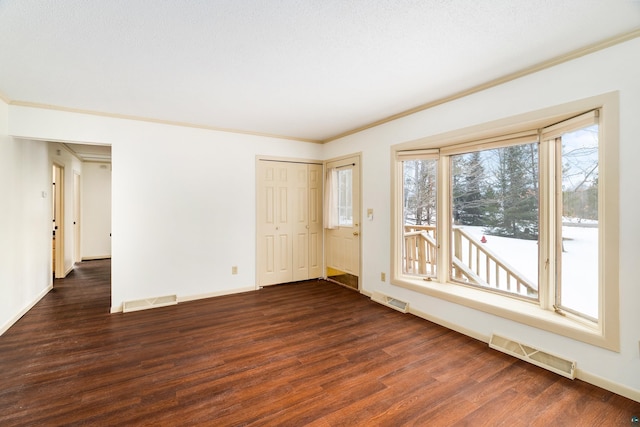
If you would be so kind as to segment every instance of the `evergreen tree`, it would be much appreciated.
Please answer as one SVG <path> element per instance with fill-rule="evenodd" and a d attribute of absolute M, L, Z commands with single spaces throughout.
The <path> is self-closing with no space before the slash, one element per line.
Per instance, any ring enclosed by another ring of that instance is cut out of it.
<path fill-rule="evenodd" d="M 452 195 L 453 202 L 452 207 L 453 220 L 455 224 L 460 224 L 460 220 L 463 210 L 462 201 L 465 190 L 464 179 L 462 172 L 466 166 L 466 161 L 463 155 L 451 157 Z"/>
<path fill-rule="evenodd" d="M 436 210 L 436 160 L 412 160 L 404 162 L 404 174 L 405 210 L 404 214 L 405 218 L 405 224 L 428 225 L 435 224 Z"/>
<path fill-rule="evenodd" d="M 495 191 L 499 205 L 499 211 L 493 220 L 493 226 L 487 228 L 487 232 L 491 234 L 515 238 L 536 240 L 538 236 L 538 176 L 537 143 L 512 146 L 494 150 L 497 155 L 497 161 L 495 173 Z"/>
<path fill-rule="evenodd" d="M 458 224 L 467 225 L 485 225 L 484 223 L 487 201 L 483 195 L 483 189 L 485 185 L 486 178 L 480 152 L 477 151 L 463 155 L 453 157 L 453 181 L 454 219 Z"/>

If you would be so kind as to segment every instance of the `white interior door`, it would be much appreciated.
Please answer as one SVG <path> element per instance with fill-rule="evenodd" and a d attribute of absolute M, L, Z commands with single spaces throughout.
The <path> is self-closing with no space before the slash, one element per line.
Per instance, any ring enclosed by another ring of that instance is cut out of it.
<path fill-rule="evenodd" d="M 359 289 L 360 263 L 360 156 L 354 156 L 328 162 L 326 167 L 327 185 L 325 191 L 331 200 L 325 199 L 325 223 L 327 227 L 325 231 L 326 243 L 326 272 L 327 278 L 354 289 Z"/>

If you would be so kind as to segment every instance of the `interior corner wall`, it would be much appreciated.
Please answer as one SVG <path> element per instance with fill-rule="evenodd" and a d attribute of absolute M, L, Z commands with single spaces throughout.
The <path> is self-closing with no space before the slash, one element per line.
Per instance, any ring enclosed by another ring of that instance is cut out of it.
<path fill-rule="evenodd" d="M 81 180 L 81 213 L 80 217 L 81 235 L 81 256 L 83 260 L 111 258 L 111 163 L 83 162 Z"/>
<path fill-rule="evenodd" d="M 12 105 L 9 109 L 9 134 L 27 138 L 74 142 L 110 144 L 112 148 L 112 212 L 111 223 L 112 239 L 112 312 L 121 310 L 123 302 L 176 294 L 178 301 L 256 289 L 256 222 L 255 163 L 257 155 L 312 159 L 322 159 L 322 145 L 268 137 L 232 133 L 164 124 Z M 232 275 L 232 266 L 238 266 L 238 274 Z"/>
<path fill-rule="evenodd" d="M 1 207 L 0 212 L 0 244 L 0 335 L 12 325 L 50 289 L 52 277 L 51 189 L 51 167 L 48 155 L 47 144 L 39 141 L 17 140 L 8 135 L 8 105 L 0 99 L 0 180 L 3 184 L 0 188 Z"/>
<path fill-rule="evenodd" d="M 590 378 L 597 378 L 600 385 L 609 383 L 640 400 L 640 356 L 638 346 L 640 339 L 640 311 L 638 307 L 640 288 L 637 284 L 637 243 L 640 239 L 640 202 L 636 185 L 640 180 L 640 169 L 636 166 L 640 155 L 638 140 L 640 133 L 640 63 L 637 59 L 640 51 L 640 38 L 631 40 L 512 81 L 340 139 L 325 145 L 325 159 L 362 151 L 362 210 L 373 208 L 375 213 L 372 221 L 364 220 L 362 226 L 362 284 L 367 294 L 378 290 L 395 297 L 410 301 L 411 306 L 449 325 L 479 337 L 487 337 L 496 332 L 577 361 L 577 368 Z M 390 272 L 390 147 L 394 145 L 575 101 L 613 91 L 620 91 L 620 269 L 619 273 L 621 340 L 621 349 L 619 353 L 586 344 L 482 312 L 379 281 L 381 271 Z"/>

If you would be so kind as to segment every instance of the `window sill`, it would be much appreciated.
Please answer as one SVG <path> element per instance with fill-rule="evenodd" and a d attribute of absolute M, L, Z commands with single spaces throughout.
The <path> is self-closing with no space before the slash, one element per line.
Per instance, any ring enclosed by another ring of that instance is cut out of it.
<path fill-rule="evenodd" d="M 425 281 L 421 279 L 405 276 L 391 279 L 391 284 L 491 314 L 533 327 L 544 330 L 607 349 L 619 352 L 619 341 L 606 336 L 599 325 L 569 314 L 565 316 L 552 311 L 543 309 L 533 303 L 515 299 L 479 289 L 452 283 L 432 281 Z"/>

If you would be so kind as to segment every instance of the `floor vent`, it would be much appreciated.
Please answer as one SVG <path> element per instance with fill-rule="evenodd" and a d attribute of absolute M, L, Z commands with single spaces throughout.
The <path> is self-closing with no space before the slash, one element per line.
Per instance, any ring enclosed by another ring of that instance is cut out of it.
<path fill-rule="evenodd" d="M 491 337 L 489 344 L 490 347 L 551 371 L 571 379 L 575 378 L 576 361 L 571 361 L 510 339 L 493 334 Z"/>
<path fill-rule="evenodd" d="M 409 307 L 409 303 L 383 294 L 378 292 L 373 292 L 372 299 L 377 302 L 394 309 L 403 313 L 407 313 Z"/>
<path fill-rule="evenodd" d="M 171 295 L 169 296 L 165 296 L 124 302 L 123 307 L 123 313 L 129 312 L 147 309 L 173 305 L 177 304 L 177 295 Z"/>

